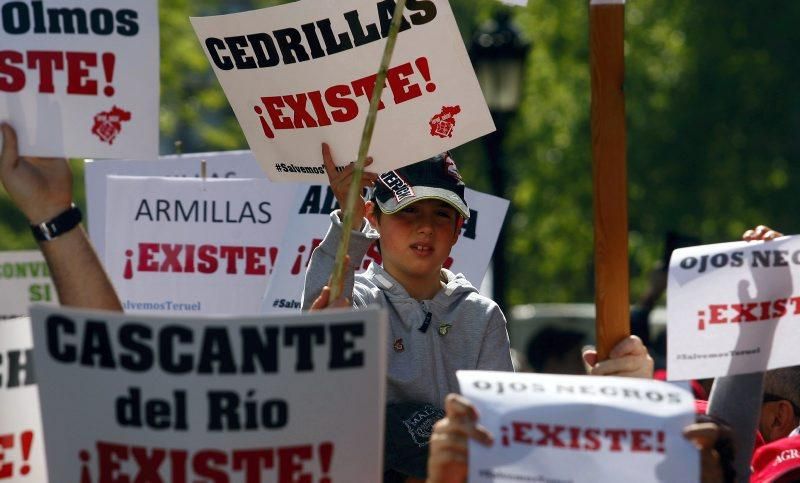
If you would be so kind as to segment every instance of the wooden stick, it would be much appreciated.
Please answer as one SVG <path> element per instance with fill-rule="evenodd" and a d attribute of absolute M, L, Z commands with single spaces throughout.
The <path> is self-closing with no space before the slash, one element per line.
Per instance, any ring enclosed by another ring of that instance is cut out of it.
<path fill-rule="evenodd" d="M 388 68 L 392 55 L 403 16 L 406 0 L 398 0 L 396 4 L 391 25 L 387 37 L 387 41 L 380 64 L 359 148 L 357 161 L 354 166 L 353 179 L 348 195 L 342 222 L 343 228 L 343 236 L 336 255 L 334 267 L 329 283 L 330 289 L 330 302 L 334 301 L 341 295 L 343 288 L 345 265 L 350 239 L 354 205 L 361 191 L 360 181 L 363 175 L 365 162 L 372 136 L 377 115 L 377 111 L 385 81 Z"/>
<path fill-rule="evenodd" d="M 605 360 L 613 346 L 630 334 L 627 204 L 626 147 L 626 132 L 623 84 L 624 80 L 624 0 L 590 0 L 590 25 L 591 103 L 591 123 L 593 166 L 596 329 L 598 360 Z"/>

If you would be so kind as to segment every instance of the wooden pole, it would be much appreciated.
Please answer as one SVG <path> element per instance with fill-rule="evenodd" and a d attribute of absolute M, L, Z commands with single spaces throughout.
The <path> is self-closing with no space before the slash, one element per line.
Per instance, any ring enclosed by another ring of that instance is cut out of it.
<path fill-rule="evenodd" d="M 355 163 L 352 178 L 354 180 L 350 187 L 342 219 L 343 233 L 342 239 L 337 250 L 333 271 L 329 282 L 331 303 L 342 294 L 345 269 L 345 264 L 350 238 L 354 205 L 361 191 L 359 181 L 362 177 L 364 170 L 364 166 L 372 136 L 377 115 L 377 111 L 385 81 L 387 72 L 403 17 L 406 0 L 397 0 L 385 47 L 379 67 L 359 148 L 357 161 Z"/>
<path fill-rule="evenodd" d="M 626 133 L 624 95 L 624 0 L 590 0 L 590 29 L 591 101 L 591 128 L 593 163 L 596 328 L 598 360 L 605 360 L 613 346 L 630 334 L 627 204 Z"/>

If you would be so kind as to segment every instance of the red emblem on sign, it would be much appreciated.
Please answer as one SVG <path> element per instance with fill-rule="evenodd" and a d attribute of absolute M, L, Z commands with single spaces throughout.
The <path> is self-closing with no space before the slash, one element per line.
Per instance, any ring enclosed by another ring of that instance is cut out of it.
<path fill-rule="evenodd" d="M 452 137 L 453 132 L 456 122 L 455 116 L 461 111 L 460 106 L 456 105 L 457 106 L 443 106 L 441 112 L 433 117 L 429 122 L 431 136 L 438 136 L 442 138 L 447 138 Z"/>
<path fill-rule="evenodd" d="M 94 116 L 94 123 L 91 132 L 99 137 L 102 142 L 107 142 L 110 146 L 116 137 L 122 131 L 122 123 L 131 120 L 131 113 L 115 106 L 109 111 L 104 111 L 99 113 Z"/>

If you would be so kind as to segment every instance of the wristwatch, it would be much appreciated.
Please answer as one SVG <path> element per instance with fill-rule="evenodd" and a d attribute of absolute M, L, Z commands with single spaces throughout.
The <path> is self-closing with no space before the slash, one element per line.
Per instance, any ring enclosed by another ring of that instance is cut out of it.
<path fill-rule="evenodd" d="M 43 222 L 37 225 L 31 225 L 31 229 L 34 237 L 37 241 L 48 241 L 60 236 L 76 227 L 82 220 L 82 214 L 79 208 L 73 202 L 69 208 L 55 217 L 48 221 Z"/>

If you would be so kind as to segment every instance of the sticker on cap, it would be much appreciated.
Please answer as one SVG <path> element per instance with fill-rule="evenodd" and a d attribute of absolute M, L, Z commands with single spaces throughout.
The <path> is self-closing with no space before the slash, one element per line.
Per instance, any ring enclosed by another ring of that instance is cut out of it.
<path fill-rule="evenodd" d="M 415 194 L 410 184 L 399 174 L 395 171 L 389 171 L 379 176 L 379 180 L 391 191 L 392 191 L 397 202 L 398 203 L 402 202 L 405 198 L 413 197 Z"/>

